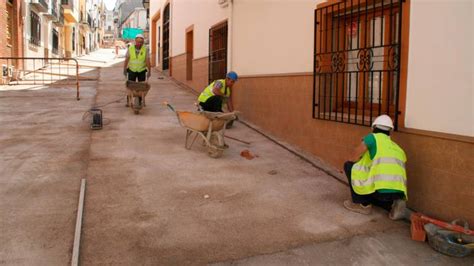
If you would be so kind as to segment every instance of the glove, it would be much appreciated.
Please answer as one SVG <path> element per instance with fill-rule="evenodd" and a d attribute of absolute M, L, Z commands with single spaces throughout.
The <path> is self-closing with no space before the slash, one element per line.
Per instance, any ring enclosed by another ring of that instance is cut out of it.
<path fill-rule="evenodd" d="M 123 75 L 126 76 L 127 76 L 128 71 L 126 70 L 128 69 L 124 69 L 123 71 Z"/>

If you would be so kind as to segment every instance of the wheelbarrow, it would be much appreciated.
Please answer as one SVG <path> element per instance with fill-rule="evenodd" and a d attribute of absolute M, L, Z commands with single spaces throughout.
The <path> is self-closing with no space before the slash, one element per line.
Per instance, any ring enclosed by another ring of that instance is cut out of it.
<path fill-rule="evenodd" d="M 127 107 L 129 106 L 133 111 L 135 114 L 139 114 L 140 110 L 147 105 L 146 104 L 145 98 L 147 94 L 150 89 L 150 85 L 147 81 L 141 82 L 137 82 L 128 80 L 126 81 L 127 95 Z"/>
<path fill-rule="evenodd" d="M 169 104 L 165 103 L 177 116 L 180 125 L 186 128 L 185 148 L 190 150 L 198 137 L 200 137 L 203 141 L 203 145 L 207 146 L 208 155 L 213 158 L 220 158 L 223 154 L 224 150 L 228 148 L 224 140 L 226 125 L 228 122 L 236 119 L 237 112 L 226 113 L 214 112 L 207 112 L 203 111 L 199 112 L 177 111 Z"/>

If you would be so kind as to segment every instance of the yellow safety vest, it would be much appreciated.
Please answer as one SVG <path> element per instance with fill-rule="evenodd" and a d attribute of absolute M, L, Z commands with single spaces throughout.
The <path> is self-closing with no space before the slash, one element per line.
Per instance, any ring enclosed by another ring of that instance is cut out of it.
<path fill-rule="evenodd" d="M 133 72 L 141 72 L 146 70 L 147 69 L 146 62 L 146 50 L 145 46 L 142 46 L 139 52 L 138 56 L 137 57 L 135 45 L 131 45 L 129 48 L 129 58 L 128 69 Z"/>
<path fill-rule="evenodd" d="M 405 166 L 406 160 L 406 156 L 403 150 L 385 134 L 379 133 L 374 134 L 377 152 L 372 160 L 370 157 L 369 151 L 366 151 L 360 160 L 352 166 L 351 175 L 351 183 L 354 190 L 357 194 L 364 195 L 370 194 L 381 189 L 386 189 L 402 191 L 407 199 L 407 178 Z"/>
<path fill-rule="evenodd" d="M 231 92 L 230 88 L 226 87 L 226 81 L 225 79 L 221 79 L 213 82 L 207 87 L 204 89 L 198 98 L 199 102 L 206 102 L 210 97 L 214 96 L 214 93 L 212 91 L 214 87 L 216 81 L 220 81 L 222 84 L 223 85 L 220 91 L 223 94 L 227 96 L 225 97 L 230 97 L 231 93 Z"/>

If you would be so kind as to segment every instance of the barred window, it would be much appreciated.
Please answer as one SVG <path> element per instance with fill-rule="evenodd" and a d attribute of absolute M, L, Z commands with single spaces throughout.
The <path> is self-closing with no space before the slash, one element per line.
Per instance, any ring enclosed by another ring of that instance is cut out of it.
<path fill-rule="evenodd" d="M 222 23 L 222 24 L 215 26 L 209 30 L 209 77 L 208 79 L 210 83 L 214 80 L 225 78 L 227 69 L 227 50 L 228 46 L 227 42 L 228 38 L 228 26 L 227 22 Z"/>
<path fill-rule="evenodd" d="M 59 52 L 59 40 L 58 31 L 54 29 L 52 31 L 52 51 L 54 54 L 58 54 Z"/>
<path fill-rule="evenodd" d="M 74 26 L 72 29 L 72 51 L 75 51 L 76 43 L 76 34 Z"/>
<path fill-rule="evenodd" d="M 381 114 L 388 114 L 394 121 L 396 129 L 398 124 L 398 106 L 399 98 L 401 19 L 402 0 L 347 0 L 315 9 L 315 36 L 313 114 L 313 118 L 370 126 L 375 117 Z"/>
<path fill-rule="evenodd" d="M 35 45 L 40 46 L 41 44 L 41 23 L 40 18 L 35 12 L 31 11 L 30 14 L 30 43 Z"/>

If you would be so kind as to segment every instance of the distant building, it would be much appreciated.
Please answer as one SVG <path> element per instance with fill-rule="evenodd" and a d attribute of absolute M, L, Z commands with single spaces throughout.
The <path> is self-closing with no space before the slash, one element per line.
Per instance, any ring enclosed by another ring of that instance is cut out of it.
<path fill-rule="evenodd" d="M 145 8 L 141 7 L 137 7 L 126 19 L 122 24 L 120 28 L 122 29 L 127 28 L 135 28 L 142 29 L 144 33 L 145 39 L 147 42 L 148 40 L 148 28 L 147 11 Z"/>
<path fill-rule="evenodd" d="M 40 59 L 34 60 L 0 60 L 1 78 L 0 82 L 5 83 L 8 79 L 8 72 L 24 73 L 28 71 L 40 68 L 47 64 L 49 58 L 74 57 L 85 54 L 98 48 L 101 40 L 104 36 L 101 25 L 102 13 L 104 8 L 103 0 L 41 0 L 37 1 L 27 0 L 7 0 L 0 3 L 0 50 L 0 57 L 34 57 Z"/>
<path fill-rule="evenodd" d="M 117 31 L 118 37 L 121 37 L 122 27 L 122 25 L 130 15 L 131 13 L 135 11 L 135 8 L 139 8 L 143 7 L 142 1 L 140 0 L 117 0 L 114 10 L 115 15 L 114 17 L 114 21 L 116 25 L 116 29 Z"/>
<path fill-rule="evenodd" d="M 115 28 L 114 21 L 114 11 L 112 10 L 106 10 L 105 13 L 104 30 L 106 34 L 113 34 L 114 32 L 114 26 Z"/>

